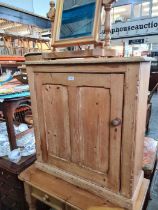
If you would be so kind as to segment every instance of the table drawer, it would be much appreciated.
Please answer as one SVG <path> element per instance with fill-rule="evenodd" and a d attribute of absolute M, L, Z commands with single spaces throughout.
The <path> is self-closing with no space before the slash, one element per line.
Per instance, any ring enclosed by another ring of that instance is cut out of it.
<path fill-rule="evenodd" d="M 65 204 L 50 196 L 48 194 L 41 191 L 32 187 L 31 191 L 31 195 L 35 198 L 50 206 L 51 207 L 56 210 L 63 210 L 65 208 Z"/>

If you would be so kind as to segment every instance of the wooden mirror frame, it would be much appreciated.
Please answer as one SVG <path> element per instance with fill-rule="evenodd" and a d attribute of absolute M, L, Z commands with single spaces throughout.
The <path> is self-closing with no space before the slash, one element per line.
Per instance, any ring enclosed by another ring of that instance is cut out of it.
<path fill-rule="evenodd" d="M 96 7 L 95 11 L 94 22 L 93 26 L 92 35 L 90 36 L 78 38 L 63 39 L 57 40 L 57 37 L 59 37 L 61 27 L 62 15 L 64 0 L 58 0 L 57 2 L 55 19 L 53 29 L 52 43 L 52 47 L 56 48 L 57 47 L 63 47 L 79 45 L 94 44 L 98 42 L 99 41 L 99 37 L 100 21 L 102 20 L 100 20 L 102 5 L 102 0 L 96 0 Z"/>

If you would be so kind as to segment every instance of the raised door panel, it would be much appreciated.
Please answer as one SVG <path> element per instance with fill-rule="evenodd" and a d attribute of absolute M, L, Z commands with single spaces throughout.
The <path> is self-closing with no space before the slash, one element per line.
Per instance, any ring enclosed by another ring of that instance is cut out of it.
<path fill-rule="evenodd" d="M 52 155 L 58 157 L 68 160 L 70 159 L 70 133 L 69 118 L 68 97 L 68 93 L 67 88 L 61 85 L 44 85 L 42 86 L 43 106 L 44 116 L 44 120 L 46 127 L 46 133 L 47 145 L 48 155 Z"/>
<path fill-rule="evenodd" d="M 76 113 L 71 112 L 70 116 L 71 124 L 71 136 L 72 158 L 72 162 L 77 163 L 84 167 L 104 173 L 108 172 L 109 152 L 109 132 L 110 110 L 110 94 L 109 89 L 98 87 L 100 88 L 94 87 L 78 87 L 68 90 L 74 95 L 70 97 L 71 103 Z"/>
<path fill-rule="evenodd" d="M 72 174 L 94 182 L 101 186 L 108 187 L 113 191 L 119 191 L 120 187 L 120 173 L 121 151 L 121 133 L 122 125 L 114 126 L 111 124 L 112 120 L 117 119 L 122 120 L 123 94 L 123 90 L 124 76 L 120 74 L 82 74 L 76 73 L 72 74 L 60 73 L 46 73 L 48 74 L 37 73 L 35 79 L 36 94 L 37 98 L 40 133 L 41 144 L 43 161 L 48 164 Z"/>

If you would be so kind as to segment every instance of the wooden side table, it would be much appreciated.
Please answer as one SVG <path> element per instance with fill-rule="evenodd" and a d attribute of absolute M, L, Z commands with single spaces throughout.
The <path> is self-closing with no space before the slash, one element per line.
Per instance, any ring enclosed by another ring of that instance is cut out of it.
<path fill-rule="evenodd" d="M 15 164 L 11 162 L 6 158 L 0 158 L 0 210 L 28 210 L 28 206 L 26 201 L 25 199 L 23 182 L 22 182 L 18 179 L 18 175 L 24 170 L 28 167 L 34 162 L 36 158 L 35 155 L 31 155 L 33 156 L 23 157 L 18 164 Z M 25 133 L 21 133 L 17 135 L 15 135 L 13 120 L 14 118 L 14 114 L 18 106 L 22 103 L 24 103 L 30 101 L 30 97 L 18 97 L 20 98 L 6 99 L 0 103 L 0 111 L 2 111 L 6 122 L 7 129 L 11 150 L 17 148 L 16 139 L 19 136 L 24 134 Z"/>
<path fill-rule="evenodd" d="M 124 210 L 126 209 L 116 207 L 108 201 L 95 195 L 94 195 L 87 191 L 73 185 L 52 175 L 46 173 L 36 168 L 34 164 L 28 168 L 19 175 L 19 179 L 24 182 L 25 189 L 26 199 L 29 205 L 29 210 L 36 210 L 35 201 L 39 200 L 51 207 L 57 210 L 70 209 L 76 209 L 85 210 L 94 207 L 102 207 L 102 210 L 105 210 L 108 206 L 111 210 L 115 209 Z M 144 181 L 139 194 L 134 210 L 142 210 L 145 197 L 149 184 L 148 180 L 144 179 Z"/>
<path fill-rule="evenodd" d="M 17 148 L 16 141 L 16 137 L 14 129 L 13 120 L 13 116 L 17 107 L 22 103 L 30 100 L 30 98 L 28 97 L 19 97 L 21 98 L 16 98 L 4 100 L 1 104 L 0 102 L 0 109 L 3 113 L 6 123 L 8 134 L 10 145 L 11 150 L 13 150 Z"/>

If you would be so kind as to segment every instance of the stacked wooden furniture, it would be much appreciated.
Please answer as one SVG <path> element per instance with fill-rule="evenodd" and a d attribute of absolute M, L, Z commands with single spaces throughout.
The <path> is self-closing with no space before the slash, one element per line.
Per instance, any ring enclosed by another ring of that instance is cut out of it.
<path fill-rule="evenodd" d="M 26 202 L 23 183 L 18 179 L 18 175 L 35 161 L 35 155 L 34 155 L 23 158 L 18 164 L 11 163 L 7 158 L 0 158 L 0 209 L 5 210 L 28 210 L 28 206 Z M 13 120 L 13 116 L 17 107 L 23 102 L 25 102 L 29 100 L 28 98 L 15 98 L 17 99 L 12 99 L 6 100 L 2 103 L 0 103 L 0 110 L 2 110 L 6 121 L 7 128 L 10 145 L 11 150 L 17 148 L 16 139 L 25 134 L 19 134 L 16 136 L 14 131 Z"/>
<path fill-rule="evenodd" d="M 24 159 L 18 164 L 11 163 L 11 162 L 5 159 L 1 158 L 0 159 L 0 209 L 3 210 L 28 210 L 28 206 L 26 202 L 23 183 L 18 179 L 18 175 L 25 169 L 28 167 L 34 162 L 35 158 L 36 157 L 32 156 Z"/>
<path fill-rule="evenodd" d="M 49 50 L 50 48 L 49 39 L 40 38 L 25 36 L 21 36 L 17 34 L 18 35 L 0 33 L 1 36 L 3 41 L 2 43 L 4 44 L 0 45 L 0 54 L 3 55 L 17 55 L 22 56 L 26 53 L 31 52 L 40 52 L 44 49 L 42 48 Z"/>
<path fill-rule="evenodd" d="M 60 28 L 61 22 L 58 18 L 61 13 L 64 1 L 58 1 L 57 9 L 57 13 L 54 25 L 53 38 L 53 52 L 49 54 L 37 55 L 34 54 L 26 56 L 26 63 L 30 86 L 35 129 L 37 150 L 37 160 L 35 166 L 30 168 L 20 175 L 20 179 L 24 181 L 26 186 L 27 197 L 30 205 L 30 210 L 34 210 L 33 198 L 39 199 L 51 206 L 53 197 L 65 203 L 78 209 L 85 209 L 90 208 L 84 202 L 83 195 L 87 196 L 97 196 L 101 202 L 92 203 L 91 205 L 107 206 L 118 207 L 130 210 L 141 210 L 148 186 L 148 181 L 144 180 L 142 169 L 143 151 L 147 104 L 148 89 L 150 69 L 150 59 L 141 57 L 133 58 L 105 58 L 105 54 L 111 56 L 114 51 L 109 47 L 110 43 L 110 11 L 112 0 L 106 0 L 102 1 L 96 1 L 96 14 L 99 14 L 103 2 L 106 13 L 105 29 L 106 35 L 105 43 L 96 43 L 96 31 L 93 29 L 94 35 L 89 42 L 99 46 L 92 50 L 71 52 L 59 53 L 55 50 L 56 47 L 77 44 L 86 44 L 89 40 L 85 38 L 74 40 L 55 40 L 60 38 Z M 59 59 L 53 60 L 54 58 L 83 57 L 93 56 L 98 58 L 83 58 Z M 94 24 L 99 29 L 97 15 Z M 55 190 L 53 185 L 58 186 Z M 50 183 L 49 187 L 46 183 Z"/>
<path fill-rule="evenodd" d="M 12 73 L 13 74 L 18 70 L 18 66 L 22 64 L 25 60 L 26 59 L 22 56 L 0 56 L 0 77 L 1 75 L 1 74 L 5 72 L 9 69 Z"/>
<path fill-rule="evenodd" d="M 125 210 L 125 208 L 119 207 L 115 204 L 110 203 L 107 199 L 103 198 L 82 189 L 61 179 L 60 179 L 55 176 L 51 175 L 46 172 L 44 172 L 33 165 L 19 175 L 20 179 L 24 181 L 26 198 L 28 202 L 29 206 L 29 210 L 37 210 L 36 203 L 37 201 L 41 201 L 44 204 L 46 204 L 54 209 L 63 210 L 63 209 L 72 210 L 78 209 L 81 210 L 97 208 L 101 210 Z M 148 181 L 144 180 L 138 197 L 135 206 L 135 210 L 139 210 L 143 208 L 143 205 L 148 187 Z M 38 209 L 44 210 L 44 208 L 40 208 Z"/>
<path fill-rule="evenodd" d="M 21 161 L 17 164 L 10 162 L 8 158 L 7 157 L 1 158 L 0 159 L 0 209 L 3 210 L 28 210 L 28 206 L 25 198 L 24 187 L 23 182 L 22 182 L 18 179 L 18 175 L 35 161 L 35 155 L 32 155 L 27 157 L 23 157 Z M 30 128 L 26 131 L 16 135 L 14 129 L 15 114 L 20 105 L 25 104 L 25 107 L 28 102 L 30 102 L 30 97 L 17 97 L 15 98 L 6 99 L 2 102 L 0 102 L 0 109 L 3 113 L 4 119 L 5 120 L 7 129 L 10 146 L 10 149 L 13 150 L 17 148 L 17 145 L 16 140 L 32 130 Z"/>

